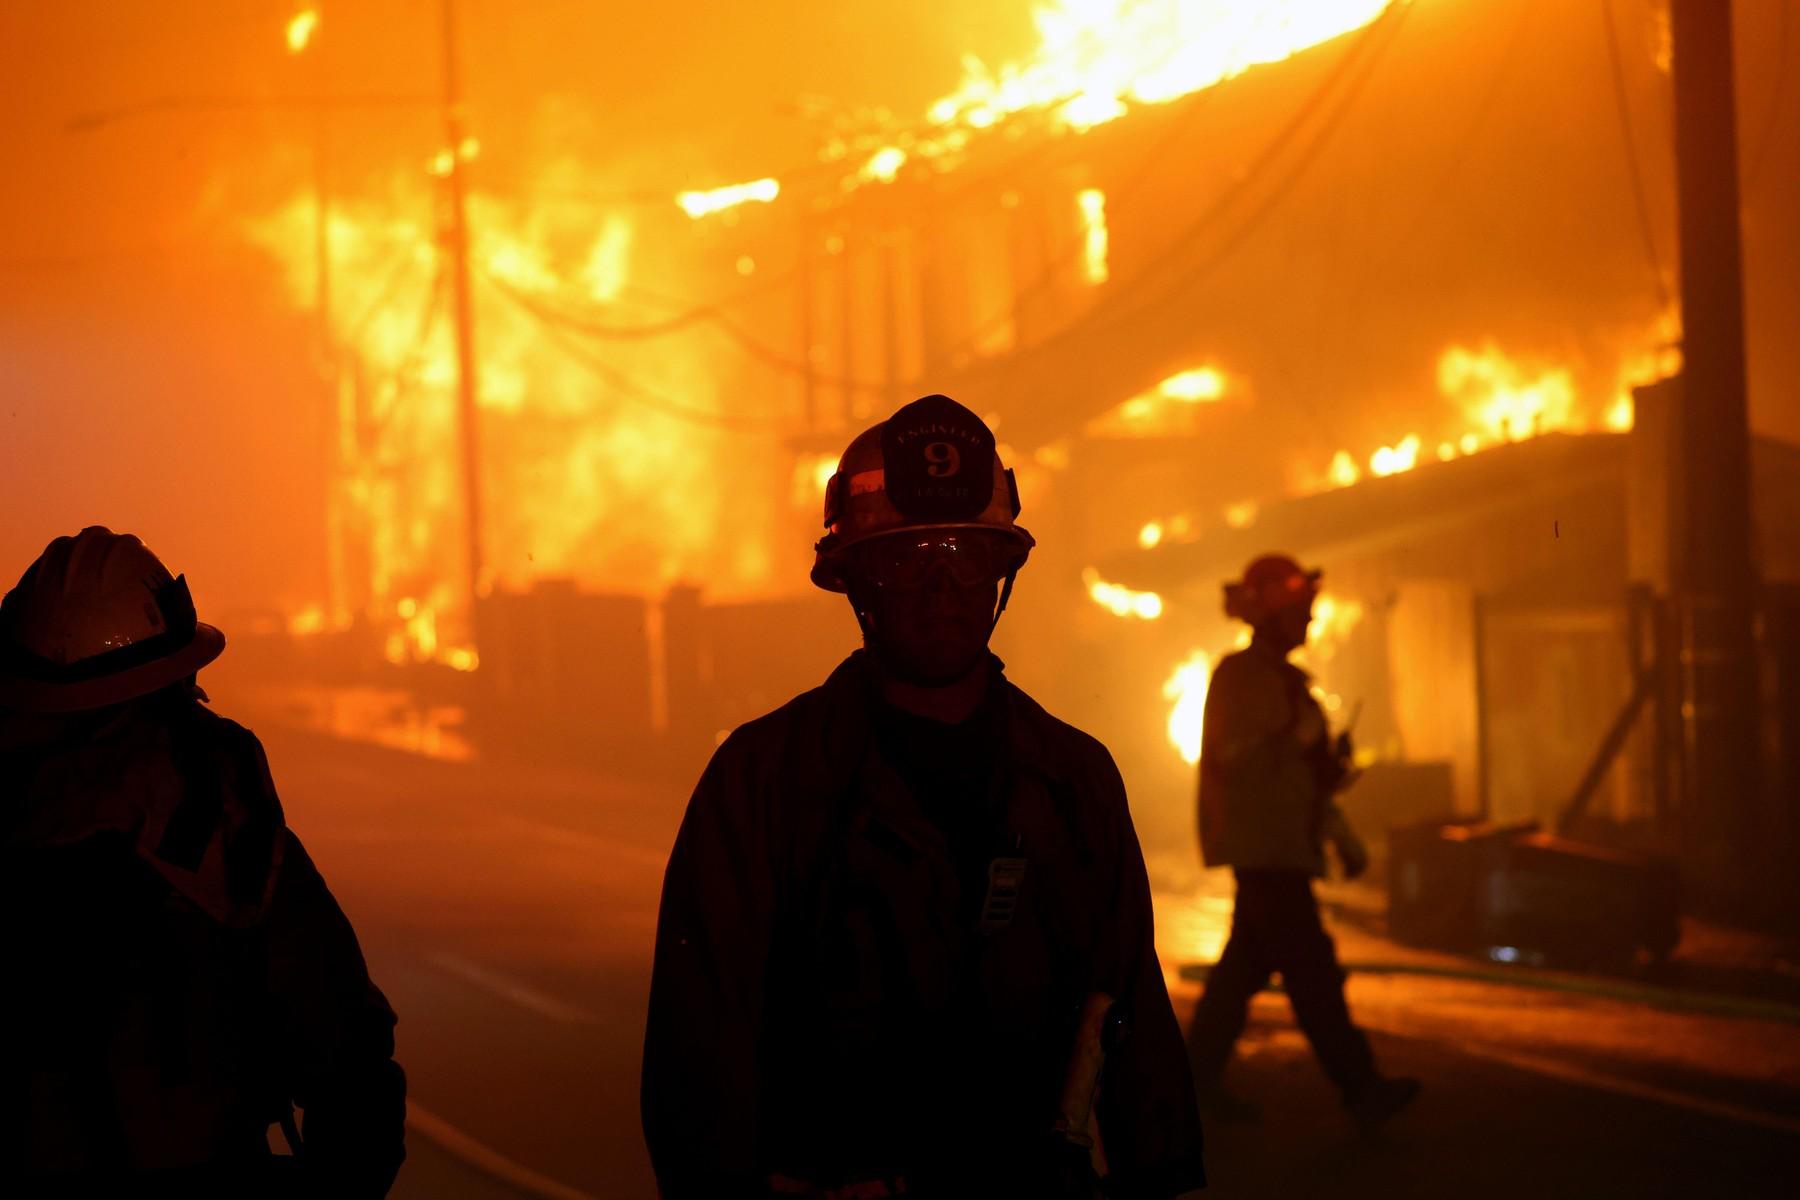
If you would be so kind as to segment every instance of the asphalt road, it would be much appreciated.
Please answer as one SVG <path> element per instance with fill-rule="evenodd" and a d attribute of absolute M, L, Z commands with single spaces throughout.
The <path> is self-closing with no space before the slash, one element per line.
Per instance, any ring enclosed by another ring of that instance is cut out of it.
<path fill-rule="evenodd" d="M 547 766 L 444 762 L 260 726 L 289 816 L 360 932 L 374 975 L 400 1014 L 400 1054 L 412 1083 L 411 1155 L 394 1195 L 435 1200 L 525 1196 L 653 1197 L 655 1191 L 636 1120 L 639 1053 L 660 871 L 685 798 L 681 786 L 657 787 Z M 1278 994 L 1259 997 L 1232 1081 L 1265 1111 L 1261 1125 L 1208 1125 L 1209 1194 L 1225 1197 L 1340 1196 L 1734 1197 L 1795 1195 L 1800 1164 L 1800 1024 L 1660 1010 L 1610 999 L 1443 979 L 1353 977 L 1349 995 L 1386 1068 L 1425 1079 L 1426 1095 L 1377 1139 L 1357 1136 L 1337 1108 Z M 1230 907 L 1216 882 L 1159 898 L 1159 941 L 1179 1013 L 1185 1017 L 1199 988 L 1175 977 L 1175 964 L 1215 953 Z M 1345 957 L 1381 951 L 1363 935 L 1344 930 Z"/>

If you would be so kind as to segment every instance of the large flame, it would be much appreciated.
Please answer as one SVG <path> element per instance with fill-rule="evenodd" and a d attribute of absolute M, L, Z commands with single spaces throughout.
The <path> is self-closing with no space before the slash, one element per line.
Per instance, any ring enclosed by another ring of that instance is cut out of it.
<path fill-rule="evenodd" d="M 1089 567 L 1083 570 L 1082 579 L 1092 600 L 1117 616 L 1155 621 L 1163 615 L 1164 601 L 1158 593 L 1137 590 L 1103 579 L 1095 568 Z"/>
<path fill-rule="evenodd" d="M 1197 649 L 1176 666 L 1162 687 L 1163 698 L 1172 703 L 1166 727 L 1169 740 L 1186 764 L 1195 765 L 1201 757 L 1204 708 L 1210 683 L 1212 662 L 1204 651 Z"/>
<path fill-rule="evenodd" d="M 601 343 L 533 312 L 577 314 L 603 324 L 638 325 L 667 314 L 667 301 L 646 301 L 631 287 L 638 218 L 628 209 L 571 215 L 555 206 L 515 206 L 477 190 L 469 199 L 480 408 L 487 586 L 522 587 L 542 577 L 570 578 L 593 589 L 643 591 L 688 578 L 725 592 L 767 591 L 776 563 L 769 536 L 785 515 L 776 424 L 736 413 L 725 389 L 732 377 L 709 344 L 685 334 L 644 343 Z M 381 205 L 345 198 L 333 204 L 329 241 L 334 266 L 332 323 L 343 363 L 338 404 L 338 525 L 359 549 L 344 556 L 350 578 L 320 624 L 340 628 L 359 615 L 385 633 L 388 658 L 473 668 L 462 545 L 463 495 L 457 454 L 456 353 L 441 239 L 431 218 L 435 182 L 422 172 L 400 181 Z M 313 199 L 304 193 L 246 227 L 251 240 L 278 256 L 295 303 L 313 303 Z"/>
<path fill-rule="evenodd" d="M 1397 0 L 1082 0 L 1052 0 L 1033 10 L 1039 44 L 1026 61 L 994 66 L 966 56 L 959 86 L 930 105 L 920 124 L 897 131 L 883 113 L 884 127 L 830 140 L 820 152 L 825 161 L 855 164 L 841 182 L 844 189 L 893 181 L 908 163 L 921 162 L 949 170 L 976 134 L 1025 113 L 1045 113 L 1060 127 L 1081 132 L 1124 115 L 1135 105 L 1164 104 L 1221 83 L 1258 66 L 1275 63 L 1373 22 Z"/>
<path fill-rule="evenodd" d="M 1582 398 L 1569 367 L 1512 356 L 1490 340 L 1476 349 L 1456 343 L 1441 352 L 1435 373 L 1439 392 L 1457 414 L 1450 434 L 1435 442 L 1435 459 L 1446 461 L 1549 433 L 1626 432 L 1633 426 L 1632 388 L 1673 375 L 1680 370 L 1679 319 L 1672 309 L 1658 316 L 1647 339 L 1621 354 L 1616 389 L 1605 398 Z M 1410 471 L 1419 465 L 1426 440 L 1419 432 L 1412 432 L 1360 459 L 1347 450 L 1338 450 L 1324 471 L 1311 475 L 1300 491 L 1310 492 L 1355 485 L 1366 475 L 1384 477 Z"/>
<path fill-rule="evenodd" d="M 960 87 L 931 106 L 928 118 L 938 130 L 985 129 L 1027 109 L 1048 109 L 1072 129 L 1086 129 L 1124 115 L 1132 104 L 1163 104 L 1232 78 L 1255 66 L 1282 61 L 1303 50 L 1367 25 L 1388 8 L 1391 0 L 1267 0 L 1253 5 L 1236 0 L 1056 0 L 1034 12 L 1040 46 L 1029 61 L 996 69 L 970 58 Z"/>

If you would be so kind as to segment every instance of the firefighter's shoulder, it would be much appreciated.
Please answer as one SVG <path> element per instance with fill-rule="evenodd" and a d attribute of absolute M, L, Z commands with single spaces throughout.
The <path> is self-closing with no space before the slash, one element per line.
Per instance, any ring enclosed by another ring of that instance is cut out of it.
<path fill-rule="evenodd" d="M 1027 693 L 1008 681 L 1011 713 L 1009 732 L 1014 751 L 1024 757 L 1029 765 L 1079 785 L 1090 798 L 1123 801 L 1124 795 L 1122 780 L 1110 751 L 1098 738 L 1052 714 Z"/>
<path fill-rule="evenodd" d="M 1225 655 L 1213 669 L 1208 692 L 1209 699 L 1245 699 L 1263 694 L 1284 695 L 1286 684 L 1283 675 L 1283 664 L 1271 661 L 1269 657 L 1247 648 Z"/>
<path fill-rule="evenodd" d="M 705 793 L 720 793 L 729 798 L 774 793 L 796 797 L 826 786 L 851 769 L 866 737 L 866 718 L 857 694 L 860 684 L 848 673 L 852 666 L 847 662 L 822 684 L 798 695 L 772 711 L 738 726 L 723 738 L 710 760 L 695 800 Z"/>

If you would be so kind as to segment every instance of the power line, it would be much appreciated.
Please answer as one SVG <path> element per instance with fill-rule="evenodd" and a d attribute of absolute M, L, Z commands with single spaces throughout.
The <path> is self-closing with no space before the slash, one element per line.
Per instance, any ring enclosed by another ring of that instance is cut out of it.
<path fill-rule="evenodd" d="M 883 394 L 886 384 L 820 373 L 804 361 L 782 353 L 760 342 L 720 312 L 707 313 L 709 326 L 723 334 L 741 351 L 754 360 L 790 375 L 808 379 L 821 386 L 858 391 L 868 394 Z M 558 310 L 541 299 L 488 272 L 483 275 L 491 285 L 508 296 L 514 303 L 530 311 L 536 318 L 565 332 L 598 339 L 618 338 L 618 328 L 595 323 L 579 316 Z M 658 336 L 675 330 L 664 329 L 651 336 Z"/>
<path fill-rule="evenodd" d="M 686 422 L 739 433 L 781 433 L 791 429 L 791 423 L 774 419 L 741 417 L 715 411 L 699 409 L 646 388 L 621 371 L 597 357 L 591 349 L 532 306 L 514 289 L 502 286 L 491 276 L 484 273 L 483 278 L 505 297 L 568 357 L 604 383 L 620 397 L 662 415 Z"/>
<path fill-rule="evenodd" d="M 1647 199 L 1641 176 L 1636 145 L 1611 0 L 1602 0 L 1600 5 L 1609 57 L 1611 78 L 1640 237 L 1655 286 L 1660 307 L 1666 309 L 1672 302 L 1663 274 L 1652 228 Z"/>
<path fill-rule="evenodd" d="M 1411 9 L 1409 4 L 1391 4 L 1368 30 L 1332 77 L 1348 76 L 1351 63 L 1360 66 L 1360 73 L 1348 78 L 1345 87 L 1286 173 L 1213 252 L 1176 275 L 1163 289 L 1133 309 L 1120 315 L 1114 324 L 1135 320 L 1146 310 L 1164 305 L 1177 293 L 1191 286 L 1236 252 L 1267 216 L 1277 209 L 1317 159 L 1353 105 Z M 1154 261 L 1153 268 L 1133 282 L 1139 285 L 1158 269 L 1168 267 L 1175 260 L 1166 252 Z M 1196 240 L 1204 228 L 1197 222 L 1175 244 L 1180 247 Z M 1309 110 L 1289 127 L 1295 133 L 1312 114 Z M 1377 31 L 1387 34 L 1384 40 L 1375 41 Z M 1326 89 L 1321 89 L 1316 98 L 1322 99 Z"/>
<path fill-rule="evenodd" d="M 1135 321 L 1145 312 L 1205 275 L 1236 251 L 1248 235 L 1275 209 L 1318 155 L 1353 102 L 1410 6 L 1391 3 L 1363 34 L 1233 185 L 1184 228 L 1164 249 L 1105 299 L 1108 313 L 1079 318 L 1031 347 L 1037 350 L 1074 336 L 1083 329 L 1107 331 Z M 1146 302 L 1127 307 L 1128 298 L 1150 285 L 1154 278 L 1172 267 L 1175 253 L 1197 241 L 1231 208 L 1286 150 L 1294 138 L 1319 114 L 1319 108 L 1357 64 L 1363 64 L 1362 74 L 1352 79 L 1294 165 L 1269 194 L 1236 228 L 1215 252 L 1183 272 Z M 1387 41 L 1375 42 L 1377 32 L 1388 33 Z M 1367 53 L 1372 45 L 1378 47 L 1372 56 Z"/>
<path fill-rule="evenodd" d="M 1274 137 L 1252 163 L 1213 204 L 1131 280 L 1121 285 L 1113 295 L 1142 284 L 1144 278 L 1169 264 L 1169 252 L 1190 243 L 1249 189 L 1303 126 L 1369 44 L 1376 30 L 1386 25 L 1391 14 L 1408 6 L 1404 3 L 1390 2 L 1298 110 L 1295 117 Z M 1020 300 L 1031 297 L 1054 283 L 1059 274 L 1084 250 L 1085 238 L 1080 236 L 1066 243 L 1062 252 L 1017 293 L 1008 307 L 945 350 L 942 357 L 951 360 L 973 348 L 1013 319 Z M 1130 179 L 1112 194 L 1114 203 L 1133 197 L 1161 161 L 1166 150 L 1175 142 L 1218 89 L 1216 83 L 1184 98 L 1185 107 L 1170 127 L 1146 152 Z"/>

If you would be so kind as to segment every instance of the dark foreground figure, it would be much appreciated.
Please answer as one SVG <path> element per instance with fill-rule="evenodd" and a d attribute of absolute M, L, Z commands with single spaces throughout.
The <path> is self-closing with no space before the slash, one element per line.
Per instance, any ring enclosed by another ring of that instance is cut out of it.
<path fill-rule="evenodd" d="M 368 975 L 353 931 L 282 815 L 260 744 L 251 732 L 206 710 L 194 677 L 225 645 L 219 630 L 197 623 L 189 593 L 137 539 L 94 527 L 52 543 L 0 606 L 0 962 L 0 1194 L 375 1198 L 386 1195 L 403 1157 L 404 1079 L 392 1057 L 394 1016 Z M 298 1158 L 272 1157 L 266 1135 L 303 1108 L 304 1147 Z"/>
<path fill-rule="evenodd" d="M 1150 896 L 1120 777 L 1103 745 L 1049 715 L 1007 679 L 986 644 L 1033 541 L 1016 525 L 1017 491 L 976 415 L 944 397 L 924 398 L 854 440 L 829 487 L 814 583 L 849 596 L 866 642 L 819 688 L 735 732 L 714 755 L 691 801 L 665 875 L 646 1039 L 642 1098 L 645 1133 L 664 1197 L 1098 1196 L 1088 1145 L 1098 1132 L 1114 1196 L 1168 1198 L 1202 1185 L 1201 1138 L 1182 1042 L 1153 948 Z"/>
<path fill-rule="evenodd" d="M 1364 1034 L 1350 1020 L 1334 945 L 1322 926 L 1311 880 L 1325 872 L 1324 843 L 1331 841 L 1350 877 L 1366 869 L 1367 856 L 1333 799 L 1353 778 L 1347 734 L 1334 744 L 1307 675 L 1287 658 L 1305 642 L 1320 575 L 1278 555 L 1253 561 L 1241 581 L 1227 586 L 1226 613 L 1252 624 L 1251 646 L 1220 661 L 1205 702 L 1199 808 L 1202 854 L 1208 866 L 1233 866 L 1238 886 L 1229 940 L 1209 977 L 1187 1037 L 1194 1075 L 1208 1108 L 1221 1117 L 1251 1118 L 1255 1113 L 1220 1087 L 1222 1074 L 1246 1022 L 1250 999 L 1280 973 L 1297 1021 L 1346 1106 L 1364 1126 L 1375 1126 L 1395 1114 L 1418 1093 L 1416 1080 L 1380 1076 Z"/>

